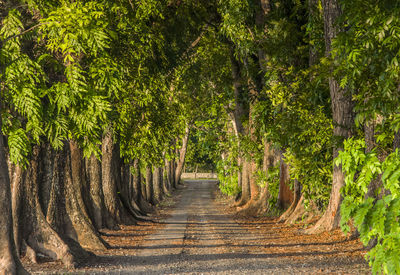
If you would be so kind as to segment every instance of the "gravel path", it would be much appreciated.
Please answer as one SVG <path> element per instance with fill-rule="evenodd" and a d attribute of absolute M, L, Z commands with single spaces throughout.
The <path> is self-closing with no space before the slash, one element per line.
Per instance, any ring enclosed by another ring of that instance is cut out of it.
<path fill-rule="evenodd" d="M 285 245 L 277 245 L 273 243 L 272 237 L 250 231 L 233 220 L 231 216 L 221 212 L 221 207 L 214 199 L 216 181 L 187 181 L 188 186 L 183 192 L 180 200 L 176 205 L 169 218 L 165 220 L 165 227 L 158 232 L 147 237 L 140 247 L 136 247 L 137 255 L 117 256 L 101 256 L 103 264 L 108 262 L 108 267 L 103 266 L 69 274 L 369 274 L 368 267 L 363 260 L 343 257 L 324 257 L 324 253 L 306 252 L 290 252 L 291 244 L 287 244 L 289 250 L 285 249 Z M 277 250 L 272 253 L 265 253 L 265 248 L 276 245 Z M 301 256 L 298 260 L 290 256 Z M 264 243 L 270 237 L 271 243 Z"/>

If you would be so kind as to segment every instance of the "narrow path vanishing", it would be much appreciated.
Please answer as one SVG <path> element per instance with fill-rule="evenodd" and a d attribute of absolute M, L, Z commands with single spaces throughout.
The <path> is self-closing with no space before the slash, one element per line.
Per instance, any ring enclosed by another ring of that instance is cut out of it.
<path fill-rule="evenodd" d="M 308 241 L 295 237 L 285 237 L 286 227 L 267 220 L 238 220 L 224 211 L 224 207 L 214 198 L 217 191 L 216 181 L 186 181 L 187 187 L 182 193 L 169 218 L 164 221 L 165 225 L 161 230 L 148 236 L 139 247 L 135 247 L 136 255 L 116 256 L 102 256 L 106 266 L 100 264 L 95 267 L 67 274 L 370 274 L 369 268 L 362 257 L 361 248 L 353 245 L 356 241 L 347 244 L 345 239 L 324 242 L 313 240 L 313 236 L 307 236 Z M 113 266 L 114 260 L 117 264 Z"/>

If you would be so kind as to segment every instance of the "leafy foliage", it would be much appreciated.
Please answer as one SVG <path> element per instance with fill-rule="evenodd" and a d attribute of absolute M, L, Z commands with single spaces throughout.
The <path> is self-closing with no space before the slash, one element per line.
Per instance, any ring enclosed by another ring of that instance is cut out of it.
<path fill-rule="evenodd" d="M 345 151 L 339 153 L 336 163 L 341 164 L 343 169 L 346 173 L 346 185 L 343 189 L 344 198 L 341 209 L 342 218 L 341 225 L 344 231 L 348 232 L 350 229 L 348 223 L 352 219 L 360 234 L 361 241 L 366 245 L 371 241 L 376 239 L 377 245 L 370 250 L 367 255 L 371 266 L 374 273 L 380 273 L 380 271 L 390 274 L 397 274 L 400 270 L 399 260 L 398 256 L 400 252 L 399 239 L 400 226 L 398 222 L 399 217 L 400 203 L 399 197 L 400 193 L 399 183 L 400 177 L 400 164 L 399 151 L 397 150 L 387 156 L 385 160 L 381 162 L 378 158 L 375 151 L 369 153 L 365 153 L 365 144 L 363 140 L 350 139 L 345 142 Z M 379 179 L 382 181 L 382 186 L 377 191 L 378 199 L 367 195 L 371 181 Z"/>

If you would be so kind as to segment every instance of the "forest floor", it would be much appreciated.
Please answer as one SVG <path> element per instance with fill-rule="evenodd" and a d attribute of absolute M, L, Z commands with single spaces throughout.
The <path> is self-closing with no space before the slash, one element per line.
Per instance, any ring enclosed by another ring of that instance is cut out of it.
<path fill-rule="evenodd" d="M 74 270 L 67 270 L 58 262 L 46 262 L 39 264 L 30 264 L 24 261 L 25 266 L 34 274 L 370 274 L 370 270 L 364 259 L 365 251 L 358 240 L 349 240 L 339 231 L 314 235 L 305 235 L 300 233 L 301 225 L 291 226 L 277 224 L 275 219 L 265 217 L 259 218 L 247 218 L 235 216 L 233 209 L 229 207 L 229 201 L 218 193 L 215 181 L 200 181 L 186 181 L 186 187 L 174 194 L 173 199 L 169 198 L 159 212 L 158 223 L 142 222 L 135 226 L 125 226 L 119 231 L 105 231 L 102 236 L 113 248 L 106 251 L 95 251 L 97 256 L 81 268 Z"/>

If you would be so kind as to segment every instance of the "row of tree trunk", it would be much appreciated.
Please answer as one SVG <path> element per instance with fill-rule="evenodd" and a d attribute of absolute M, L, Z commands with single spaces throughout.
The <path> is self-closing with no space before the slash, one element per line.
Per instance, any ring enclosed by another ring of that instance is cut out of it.
<path fill-rule="evenodd" d="M 101 229 L 118 230 L 120 225 L 134 225 L 139 221 L 150 221 L 155 208 L 171 190 L 178 187 L 181 172 L 177 167 L 184 165 L 168 159 L 161 165 L 140 167 L 140 160 L 127 161 L 121 158 L 118 143 L 114 143 L 111 133 L 104 135 L 101 148 L 102 154 L 99 160 L 95 155 L 85 158 L 82 150 L 75 141 L 66 142 L 61 150 L 54 150 L 47 144 L 33 147 L 29 163 L 26 168 L 9 163 L 2 136 L 0 136 L 0 209 L 3 216 L 0 220 L 0 267 L 3 274 L 24 274 L 25 272 L 18 258 L 26 255 L 33 262 L 38 262 L 38 256 L 62 261 L 67 268 L 75 267 L 95 255 L 96 250 L 103 250 L 110 247 L 102 238 Z M 178 156 L 179 162 L 184 161 L 184 156 Z"/>
<path fill-rule="evenodd" d="M 292 222 L 304 213 L 303 198 L 301 194 L 301 183 L 294 181 L 294 191 L 288 190 L 289 176 L 289 168 L 284 162 L 281 151 L 272 151 L 269 143 L 265 141 L 264 159 L 272 159 L 263 163 L 263 167 L 258 167 L 251 156 L 239 156 L 238 163 L 241 167 L 238 176 L 238 184 L 241 188 L 241 196 L 236 204 L 238 211 L 248 214 L 255 214 L 268 208 L 266 201 L 268 194 L 267 188 L 257 186 L 255 176 L 258 169 L 265 169 L 280 158 L 280 187 L 277 207 L 283 208 L 290 206 L 282 217 L 280 221 Z M 254 140 L 254 126 L 252 122 L 252 111 L 257 101 L 260 89 L 263 85 L 262 79 L 257 75 L 248 77 L 246 73 L 246 62 L 241 62 L 235 58 L 233 42 L 231 45 L 231 58 L 232 74 L 235 97 L 235 109 L 230 115 L 232 119 L 232 124 L 239 142 L 238 146 L 241 147 L 240 140 L 242 136 L 247 136 L 250 140 Z M 333 75 L 329 80 L 329 84 L 334 128 L 333 133 L 335 137 L 342 140 L 351 137 L 354 121 L 354 113 L 351 93 L 346 89 L 341 87 Z M 344 184 L 344 174 L 340 166 L 333 165 L 332 190 L 328 207 L 325 213 L 315 226 L 309 229 L 308 234 L 338 228 L 340 219 L 340 205 L 342 200 L 340 189 Z M 341 8 L 337 0 L 322 0 L 326 54 L 327 58 L 331 56 L 332 41 L 341 30 L 337 27 L 337 21 L 341 13 Z M 265 29 L 265 19 L 270 10 L 270 4 L 268 0 L 260 0 L 258 12 L 255 17 L 256 25 Z M 261 48 L 253 63 L 259 63 L 259 71 L 264 72 L 268 69 L 262 64 L 266 62 L 266 55 Z M 343 148 L 342 143 L 338 143 L 332 151 L 335 158 Z M 315 56 L 310 48 L 310 65 L 314 62 Z M 316 2 L 310 0 L 309 5 L 311 9 L 315 8 Z M 244 127 L 243 119 L 248 120 L 247 127 Z M 245 98 L 250 98 L 246 106 Z"/>

